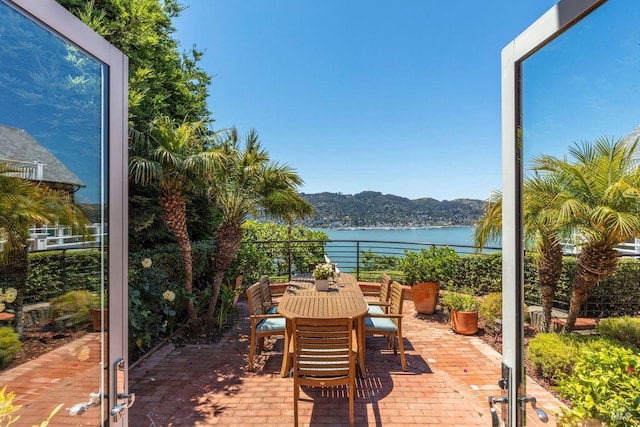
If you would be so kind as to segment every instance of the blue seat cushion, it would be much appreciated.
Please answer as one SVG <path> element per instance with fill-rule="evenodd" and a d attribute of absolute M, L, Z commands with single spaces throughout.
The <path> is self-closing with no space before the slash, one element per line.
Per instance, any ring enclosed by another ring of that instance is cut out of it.
<path fill-rule="evenodd" d="M 389 318 L 365 317 L 365 330 L 375 330 L 383 332 L 396 332 L 397 328 L 396 324 Z"/>
<path fill-rule="evenodd" d="M 370 305 L 368 311 L 368 313 L 373 314 L 385 314 L 384 310 L 382 306 L 374 305 Z"/>
<path fill-rule="evenodd" d="M 278 314 L 278 308 L 279 307 L 275 306 L 267 309 L 266 314 Z"/>
<path fill-rule="evenodd" d="M 281 317 L 275 317 L 273 318 L 267 318 L 262 320 L 257 324 L 256 329 L 257 332 L 281 332 L 285 330 L 286 322 L 285 318 Z"/>

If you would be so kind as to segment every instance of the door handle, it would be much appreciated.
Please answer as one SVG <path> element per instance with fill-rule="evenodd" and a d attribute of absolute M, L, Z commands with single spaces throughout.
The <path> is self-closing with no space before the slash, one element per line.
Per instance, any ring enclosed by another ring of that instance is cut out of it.
<path fill-rule="evenodd" d="M 126 392 L 127 379 L 126 370 L 126 365 L 124 359 L 120 358 L 114 363 L 115 369 L 114 387 L 116 398 L 115 406 L 111 408 L 110 415 L 114 417 L 116 422 L 123 417 L 126 409 L 130 408 L 135 403 L 135 393 L 130 393 Z"/>

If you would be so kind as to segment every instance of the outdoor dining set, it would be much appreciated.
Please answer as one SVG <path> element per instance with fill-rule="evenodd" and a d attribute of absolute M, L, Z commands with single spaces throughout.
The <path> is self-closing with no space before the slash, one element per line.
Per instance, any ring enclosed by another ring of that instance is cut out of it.
<path fill-rule="evenodd" d="M 403 286 L 383 273 L 380 279 L 380 291 L 374 295 L 363 293 L 355 277 L 346 273 L 335 274 L 327 290 L 320 290 L 316 287 L 312 273 L 294 276 L 277 302 L 273 298 L 269 278 L 265 276 L 246 289 L 250 314 L 251 330 L 249 360 L 249 370 L 253 370 L 255 351 L 262 352 L 265 338 L 271 336 L 284 336 L 284 341 L 281 371 L 281 377 L 293 377 L 294 399 L 294 423 L 298 426 L 298 403 L 301 386 L 322 387 L 347 386 L 350 425 L 354 426 L 354 401 L 356 377 L 366 377 L 366 335 L 385 336 L 395 355 L 399 351 L 403 370 L 407 370 L 402 337 L 402 308 L 404 296 Z"/>

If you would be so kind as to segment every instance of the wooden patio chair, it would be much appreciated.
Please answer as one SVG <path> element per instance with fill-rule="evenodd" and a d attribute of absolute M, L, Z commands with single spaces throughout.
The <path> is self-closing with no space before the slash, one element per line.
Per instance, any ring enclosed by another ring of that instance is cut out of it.
<path fill-rule="evenodd" d="M 391 281 L 390 277 L 386 273 L 382 273 L 380 280 L 380 291 L 374 296 L 378 296 L 378 301 L 368 301 L 369 307 L 369 313 L 378 314 L 383 314 L 387 313 L 390 304 L 389 300 L 390 294 L 389 290 Z"/>
<path fill-rule="evenodd" d="M 246 289 L 250 315 L 251 331 L 250 340 L 249 363 L 249 371 L 253 371 L 253 363 L 256 346 L 258 347 L 258 354 L 261 354 L 264 344 L 264 338 L 275 335 L 285 335 L 286 323 L 285 319 L 277 314 L 266 314 L 262 298 L 262 294 L 261 283 L 257 282 Z"/>
<path fill-rule="evenodd" d="M 294 394 L 294 425 L 298 427 L 298 404 L 301 386 L 324 387 L 333 387 L 346 384 L 349 400 L 349 420 L 350 426 L 354 426 L 354 407 L 357 342 L 356 334 L 352 318 L 337 318 L 321 319 L 293 318 L 292 350 L 293 362 Z"/>
<path fill-rule="evenodd" d="M 261 285 L 262 298 L 265 311 L 266 314 L 278 314 L 277 306 L 277 302 L 273 301 L 273 298 L 271 290 L 270 280 L 268 276 L 263 276 L 259 279 L 260 287 Z"/>
<path fill-rule="evenodd" d="M 400 283 L 393 281 L 390 288 L 390 303 L 388 313 L 379 314 L 373 313 L 369 313 L 365 319 L 365 333 L 377 335 L 384 335 L 390 338 L 394 354 L 397 354 L 399 346 L 402 367 L 403 371 L 407 371 L 407 366 L 404 351 L 402 332 L 402 308 L 404 300 L 404 288 Z"/>

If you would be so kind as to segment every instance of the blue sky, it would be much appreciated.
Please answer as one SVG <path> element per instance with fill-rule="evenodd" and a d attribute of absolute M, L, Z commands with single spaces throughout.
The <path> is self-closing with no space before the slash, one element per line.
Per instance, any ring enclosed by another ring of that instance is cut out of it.
<path fill-rule="evenodd" d="M 485 3 L 475 0 L 406 0 L 402 1 L 362 0 L 189 0 L 189 6 L 175 22 L 182 49 L 195 46 L 206 53 L 200 65 L 213 77 L 209 101 L 216 129 L 237 126 L 241 134 L 255 127 L 272 159 L 295 168 L 305 181 L 300 191 L 311 193 L 327 191 L 351 194 L 369 190 L 411 198 L 432 197 L 439 200 L 461 198 L 485 199 L 491 191 L 501 187 L 500 82 L 500 55 L 502 48 L 556 3 L 552 0 L 493 0 Z"/>

